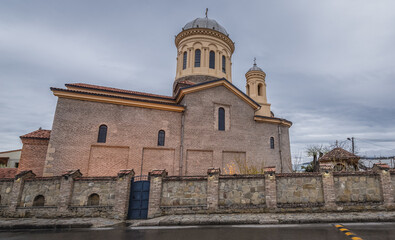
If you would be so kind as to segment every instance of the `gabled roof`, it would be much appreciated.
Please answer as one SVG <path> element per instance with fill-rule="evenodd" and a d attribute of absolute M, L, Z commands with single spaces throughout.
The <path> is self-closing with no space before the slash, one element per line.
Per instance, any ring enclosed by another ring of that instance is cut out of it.
<path fill-rule="evenodd" d="M 74 90 L 79 89 L 81 92 L 81 89 L 86 90 L 97 90 L 102 92 L 113 93 L 120 93 L 135 96 L 143 96 L 160 99 L 167 100 L 173 100 L 173 97 L 169 96 L 155 94 L 142 92 L 128 90 L 115 88 L 102 86 L 88 84 L 82 83 L 71 83 L 69 84 L 65 84 L 65 86 L 69 89 Z"/>
<path fill-rule="evenodd" d="M 319 161 L 323 161 L 344 160 L 355 160 L 360 158 L 360 157 L 343 149 L 344 148 L 337 147 L 332 150 L 324 155 L 320 158 L 319 157 Z"/>
<path fill-rule="evenodd" d="M 249 105 L 256 110 L 259 109 L 260 105 L 247 95 L 227 80 L 225 78 L 222 78 L 210 81 L 209 81 L 180 88 L 175 97 L 178 103 L 182 100 L 185 95 L 191 93 L 219 86 L 223 86 L 232 92 L 237 96 L 244 101 Z"/>
<path fill-rule="evenodd" d="M 51 130 L 48 130 L 40 129 L 35 131 L 34 131 L 24 135 L 20 136 L 20 138 L 25 138 L 42 139 L 49 139 L 50 137 Z"/>

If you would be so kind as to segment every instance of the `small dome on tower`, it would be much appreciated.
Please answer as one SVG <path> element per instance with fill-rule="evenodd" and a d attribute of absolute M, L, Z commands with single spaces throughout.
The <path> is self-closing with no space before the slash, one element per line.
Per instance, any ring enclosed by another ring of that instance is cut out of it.
<path fill-rule="evenodd" d="M 256 59 L 254 59 L 254 62 L 253 67 L 252 67 L 246 72 L 255 71 L 262 71 L 263 73 L 263 70 L 259 67 L 258 67 L 256 63 Z"/>
<path fill-rule="evenodd" d="M 214 30 L 222 33 L 227 36 L 228 36 L 228 34 L 224 27 L 222 26 L 216 21 L 207 17 L 203 17 L 205 18 L 197 18 L 194 20 L 186 24 L 183 29 L 184 30 L 195 28 L 205 28 Z"/>

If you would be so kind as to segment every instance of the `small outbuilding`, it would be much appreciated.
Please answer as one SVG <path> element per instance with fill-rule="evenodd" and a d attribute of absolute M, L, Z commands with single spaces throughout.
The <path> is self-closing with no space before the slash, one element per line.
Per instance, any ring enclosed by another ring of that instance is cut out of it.
<path fill-rule="evenodd" d="M 350 172 L 355 171 L 359 171 L 358 164 L 360 157 L 343 149 L 344 148 L 337 147 L 332 150 L 324 155 L 320 158 L 319 159 L 319 163 L 322 164 L 331 165 L 333 169 L 333 171 L 345 171 Z"/>

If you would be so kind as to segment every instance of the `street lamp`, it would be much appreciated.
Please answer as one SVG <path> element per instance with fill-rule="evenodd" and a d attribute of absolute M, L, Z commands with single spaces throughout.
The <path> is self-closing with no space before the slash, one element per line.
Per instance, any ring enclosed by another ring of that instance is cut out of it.
<path fill-rule="evenodd" d="M 349 139 L 352 143 L 352 153 L 355 154 L 354 149 L 354 137 L 350 138 L 347 138 L 348 141 Z"/>

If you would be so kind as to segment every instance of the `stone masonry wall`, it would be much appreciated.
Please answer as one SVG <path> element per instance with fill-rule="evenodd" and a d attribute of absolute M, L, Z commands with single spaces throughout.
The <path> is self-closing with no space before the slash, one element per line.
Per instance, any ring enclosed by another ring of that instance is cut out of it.
<path fill-rule="evenodd" d="M 13 185 L 13 180 L 3 180 L 5 181 L 0 181 L 0 195 L 1 197 L 0 206 L 4 206 L 9 205 L 10 201 L 11 192 Z"/>
<path fill-rule="evenodd" d="M 207 204 L 207 179 L 198 180 L 192 179 L 174 180 L 170 179 L 163 182 L 163 188 L 161 198 L 161 206 L 199 206 Z"/>
<path fill-rule="evenodd" d="M 336 202 L 344 204 L 360 203 L 373 202 L 382 202 L 383 198 L 381 189 L 380 184 L 380 178 L 378 174 L 360 175 L 341 174 L 334 176 L 334 182 L 336 197 Z"/>
<path fill-rule="evenodd" d="M 291 207 L 301 205 L 301 206 L 306 205 L 306 206 L 313 205 L 322 205 L 324 201 L 322 182 L 321 176 L 318 174 L 305 174 L 307 175 L 295 176 L 289 176 L 285 175 L 276 178 L 277 202 L 279 206 L 287 207 Z"/>
<path fill-rule="evenodd" d="M 101 206 L 113 206 L 115 199 L 115 193 L 114 191 L 116 183 L 116 179 L 112 178 L 97 178 L 99 179 L 91 178 L 86 179 L 77 179 L 74 184 L 71 201 L 71 206 L 87 206 L 88 197 L 92 194 L 98 194 L 100 199 L 99 204 Z"/>
<path fill-rule="evenodd" d="M 263 175 L 262 177 L 246 178 L 229 178 L 221 177 L 219 184 L 219 206 L 223 208 L 234 208 L 263 207 L 265 204 L 265 181 Z"/>
<path fill-rule="evenodd" d="M 39 195 L 44 196 L 45 200 L 45 206 L 56 206 L 59 201 L 60 178 L 43 178 L 45 179 L 40 179 L 28 180 L 25 182 L 22 194 L 20 205 L 22 207 L 32 207 L 34 198 Z"/>
<path fill-rule="evenodd" d="M 395 203 L 395 172 L 392 172 L 391 174 L 391 178 L 393 190 L 394 201 Z"/>

